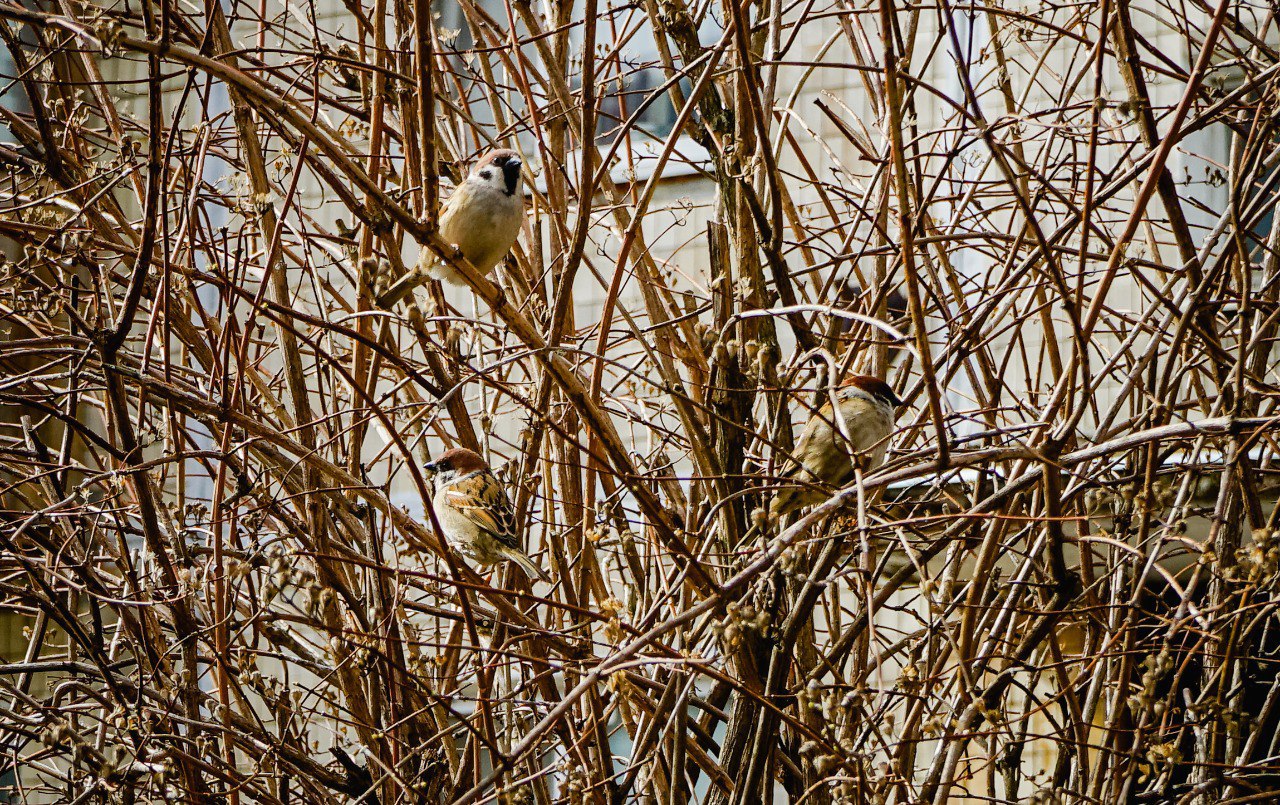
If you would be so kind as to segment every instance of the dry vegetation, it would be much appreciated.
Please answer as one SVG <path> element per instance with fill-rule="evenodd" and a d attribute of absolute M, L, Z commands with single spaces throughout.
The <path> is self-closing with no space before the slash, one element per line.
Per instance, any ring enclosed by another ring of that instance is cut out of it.
<path fill-rule="evenodd" d="M 0 630 L 10 631 L 0 681 L 0 779 L 20 801 L 501 802 L 1270 802 L 1280 781 L 1275 455 L 1280 229 L 1269 226 L 1277 200 L 1277 26 L 1268 7 L 1227 0 L 962 5 L 879 2 L 458 2 L 432 17 L 427 0 L 219 3 L 0 1 L 0 32 L 10 51 L 0 233 L 10 244 L 0 296 Z M 372 289 L 424 246 L 451 260 L 432 223 L 451 182 L 492 143 L 517 144 L 538 173 L 522 244 L 493 281 L 466 271 L 476 299 L 423 288 L 417 306 L 377 310 Z M 850 369 L 882 374 L 909 403 L 885 466 L 793 522 L 754 527 L 805 413 Z M 557 581 L 533 588 L 510 567 L 483 574 L 439 547 L 419 466 L 448 445 L 474 446 L 504 468 L 529 550 Z M 1186 151 L 1215 131 L 1225 145 L 1220 164 L 1188 170 Z M 706 152 L 680 188 L 648 178 Z M 670 109 L 675 130 L 644 134 L 649 109 Z"/>

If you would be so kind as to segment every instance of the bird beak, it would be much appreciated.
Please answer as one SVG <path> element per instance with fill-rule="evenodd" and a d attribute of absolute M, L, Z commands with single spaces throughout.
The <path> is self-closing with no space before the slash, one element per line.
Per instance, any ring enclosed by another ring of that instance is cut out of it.
<path fill-rule="evenodd" d="M 518 187 L 520 179 L 522 167 L 522 163 L 518 158 L 512 157 L 502 166 L 508 196 L 513 195 Z"/>
<path fill-rule="evenodd" d="M 423 468 L 430 476 L 438 472 L 438 461 L 432 461 L 424 464 Z"/>

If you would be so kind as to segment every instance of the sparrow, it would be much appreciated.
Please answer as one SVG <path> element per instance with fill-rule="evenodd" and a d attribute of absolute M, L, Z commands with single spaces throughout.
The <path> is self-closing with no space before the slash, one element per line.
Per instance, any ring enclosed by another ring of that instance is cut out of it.
<path fill-rule="evenodd" d="M 488 153 L 475 164 L 468 176 L 445 202 L 439 216 L 439 232 L 444 240 L 457 246 L 465 258 L 482 274 L 488 274 L 507 254 L 517 240 L 524 217 L 524 203 L 522 189 L 522 162 L 515 150 L 498 149 Z M 377 298 L 378 305 L 387 308 L 402 300 L 428 278 L 438 279 L 455 286 L 465 286 L 462 276 L 446 264 L 440 262 L 430 250 L 424 249 L 415 268 L 388 287 Z"/>
<path fill-rule="evenodd" d="M 830 496 L 823 490 L 843 487 L 854 477 L 855 460 L 865 469 L 874 469 L 882 464 L 895 423 L 896 411 L 903 403 L 883 380 L 865 375 L 854 375 L 845 380 L 835 394 L 838 407 L 834 409 L 829 398 L 805 424 L 794 453 L 797 462 L 783 472 L 783 478 L 790 482 L 776 494 L 769 512 L 775 517 L 821 502 Z"/>
<path fill-rule="evenodd" d="M 479 454 L 466 448 L 453 448 L 424 466 L 433 477 L 433 508 L 446 541 L 483 566 L 489 566 L 508 559 L 521 567 L 526 575 L 549 583 L 550 579 L 523 551 L 515 533 L 514 513 L 504 487 Z"/>

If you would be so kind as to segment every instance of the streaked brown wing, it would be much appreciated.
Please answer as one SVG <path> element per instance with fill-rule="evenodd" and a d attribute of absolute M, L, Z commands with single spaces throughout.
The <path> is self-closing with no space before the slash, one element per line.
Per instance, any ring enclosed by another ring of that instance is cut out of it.
<path fill-rule="evenodd" d="M 448 502 L 481 530 L 505 546 L 520 549 L 520 545 L 515 536 L 514 512 L 502 485 L 491 472 L 483 471 L 453 484 L 446 492 Z"/>
<path fill-rule="evenodd" d="M 452 244 L 456 244 L 462 234 L 458 226 L 460 220 L 456 214 L 456 210 L 471 192 L 470 186 L 462 184 L 455 188 L 454 192 L 443 202 L 439 218 L 439 230 L 442 237 Z"/>

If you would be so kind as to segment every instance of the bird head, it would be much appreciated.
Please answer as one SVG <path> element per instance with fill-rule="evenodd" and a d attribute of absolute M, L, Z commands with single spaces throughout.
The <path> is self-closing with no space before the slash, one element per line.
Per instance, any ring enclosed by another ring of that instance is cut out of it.
<path fill-rule="evenodd" d="M 520 191 L 522 177 L 522 161 L 515 151 L 508 149 L 497 149 L 486 154 L 474 167 L 471 175 L 472 179 L 500 191 L 507 196 L 514 196 Z"/>
<path fill-rule="evenodd" d="M 487 465 L 482 457 L 474 451 L 464 448 L 454 448 L 445 452 L 438 458 L 424 465 L 424 469 L 437 477 L 438 482 L 447 482 L 451 479 L 467 475 L 485 469 Z"/>
<path fill-rule="evenodd" d="M 904 405 L 903 401 L 899 399 L 890 386 L 882 380 L 868 375 L 854 375 L 849 377 L 842 383 L 842 387 L 862 394 L 882 404 L 895 411 Z"/>

